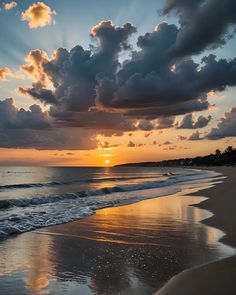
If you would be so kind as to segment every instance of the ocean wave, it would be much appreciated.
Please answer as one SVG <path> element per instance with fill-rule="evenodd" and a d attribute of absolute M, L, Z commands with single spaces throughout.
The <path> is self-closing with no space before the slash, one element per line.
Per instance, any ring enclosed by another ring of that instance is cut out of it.
<path fill-rule="evenodd" d="M 102 178 L 82 179 L 78 180 L 60 181 L 55 181 L 43 183 L 26 183 L 14 184 L 0 185 L 0 191 L 14 189 L 38 188 L 47 187 L 59 186 L 76 184 L 91 183 L 98 183 L 106 181 L 112 182 L 119 181 L 125 181 L 134 180 L 155 178 L 159 176 L 157 174 L 156 176 L 152 176 L 134 177 L 112 177 Z M 167 173 L 166 175 L 162 175 L 165 176 L 169 176 Z"/>
<path fill-rule="evenodd" d="M 29 199 L 18 199 L 4 200 L 0 202 L 1 213 L 0 222 L 0 238 L 4 238 L 10 235 L 30 231 L 37 228 L 70 222 L 93 214 L 96 210 L 107 207 L 118 206 L 137 202 L 145 199 L 172 194 L 179 192 L 186 183 L 192 187 L 201 180 L 205 182 L 213 180 L 215 176 L 220 175 L 215 173 L 203 171 L 197 171 L 197 172 L 179 176 L 172 177 L 166 180 L 160 181 L 152 181 L 135 184 L 106 187 L 100 189 L 84 191 L 76 193 L 68 193 L 59 195 L 44 197 L 37 197 Z"/>
<path fill-rule="evenodd" d="M 163 180 L 150 181 L 134 184 L 129 184 L 121 185 L 110 187 L 105 187 L 98 189 L 92 189 L 85 191 L 81 191 L 73 193 L 68 193 L 56 195 L 44 196 L 29 198 L 16 199 L 0 200 L 0 209 L 4 209 L 12 207 L 23 207 L 40 205 L 59 202 L 65 200 L 71 200 L 78 199 L 91 196 L 95 196 L 106 195 L 119 192 L 126 192 L 142 190 L 155 188 L 167 186 L 182 182 L 188 180 L 192 179 L 192 177 L 196 177 L 196 174 L 190 174 L 183 176 L 174 177 Z M 122 179 L 120 178 L 109 178 L 112 179 Z"/>

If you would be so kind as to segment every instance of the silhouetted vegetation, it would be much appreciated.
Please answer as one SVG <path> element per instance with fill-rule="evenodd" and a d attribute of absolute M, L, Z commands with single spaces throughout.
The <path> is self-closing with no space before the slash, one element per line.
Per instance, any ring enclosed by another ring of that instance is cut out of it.
<path fill-rule="evenodd" d="M 150 162 L 134 163 L 130 163 L 119 165 L 116 166 L 133 166 L 135 167 L 140 166 L 144 167 L 161 166 L 232 166 L 236 165 L 236 148 L 230 146 L 225 149 L 227 150 L 222 152 L 218 149 L 212 154 L 205 156 L 200 156 L 192 158 L 184 158 L 172 160 L 166 160 L 158 162 Z"/>

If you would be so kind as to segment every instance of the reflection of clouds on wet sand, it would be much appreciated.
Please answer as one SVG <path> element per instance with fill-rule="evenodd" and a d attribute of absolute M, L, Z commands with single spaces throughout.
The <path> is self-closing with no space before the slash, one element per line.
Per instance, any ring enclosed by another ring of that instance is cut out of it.
<path fill-rule="evenodd" d="M 128 295 L 141 295 L 151 294 L 158 289 L 170 278 L 184 269 L 198 264 L 231 254 L 231 249 L 215 241 L 220 237 L 220 231 L 201 225 L 199 221 L 210 216 L 209 212 L 192 207 L 186 205 L 196 203 L 202 200 L 198 197 L 183 196 L 178 195 L 148 200 L 128 206 L 110 208 L 101 210 L 91 217 L 59 226 L 52 227 L 21 235 L 17 237 L 3 241 L 0 245 L 0 254 L 2 281 L 7 278 L 11 285 L 6 286 L 6 291 L 13 290 L 26 290 L 16 294 L 44 294 L 48 292 L 54 294 L 113 295 L 123 294 Z M 12 272 L 18 274 L 18 284 L 6 274 Z"/>
<path fill-rule="evenodd" d="M 26 234 L 18 236 L 15 238 L 11 238 L 2 242 L 0 246 L 1 249 L 0 254 L 1 267 L 1 271 L 0 275 L 3 277 L 9 274 L 15 274 L 18 272 L 22 272 L 22 283 L 26 289 L 28 289 L 35 294 L 44 294 L 49 292 L 45 290 L 49 283 L 49 281 L 53 274 L 52 267 L 50 260 L 52 255 L 50 243 L 50 238 L 47 236 L 39 236 L 32 233 L 26 233 Z"/>
<path fill-rule="evenodd" d="M 44 290 L 49 284 L 49 280 L 52 274 L 52 266 L 51 264 L 49 255 L 53 253 L 49 253 L 50 249 L 49 242 L 48 244 L 49 238 L 45 236 L 42 236 L 42 237 L 34 239 L 35 245 L 35 253 L 32 255 L 30 255 L 30 263 L 28 266 L 28 270 L 29 270 L 25 279 L 26 286 L 31 290 L 36 293 L 38 293 L 42 294 L 42 290 Z M 46 291 L 43 291 L 44 295 Z"/>

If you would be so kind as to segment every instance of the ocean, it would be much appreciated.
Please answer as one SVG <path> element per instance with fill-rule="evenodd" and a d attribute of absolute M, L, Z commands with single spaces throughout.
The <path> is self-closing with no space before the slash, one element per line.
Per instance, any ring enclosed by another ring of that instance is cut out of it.
<path fill-rule="evenodd" d="M 108 207 L 126 205 L 147 199 L 176 193 L 182 190 L 187 184 L 190 188 L 196 186 L 200 183 L 209 181 L 220 176 L 214 172 L 192 169 L 168 168 L 131 168 L 125 167 L 103 168 L 88 168 L 84 167 L 80 168 L 63 167 L 51 168 L 25 167 L 2 167 L 0 170 L 0 208 L 1 212 L 0 223 L 0 238 L 33 230 L 38 228 L 61 224 L 77 220 L 93 214 L 96 210 Z"/>

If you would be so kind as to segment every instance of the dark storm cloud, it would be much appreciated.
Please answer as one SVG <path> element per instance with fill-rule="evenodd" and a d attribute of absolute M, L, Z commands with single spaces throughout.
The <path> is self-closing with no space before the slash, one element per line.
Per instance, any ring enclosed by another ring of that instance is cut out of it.
<path fill-rule="evenodd" d="M 188 55 L 200 53 L 205 49 L 219 46 L 223 44 L 231 37 L 232 31 L 232 26 L 234 26 L 236 22 L 236 0 L 191 0 L 193 1 L 185 0 L 166 0 L 165 5 L 162 11 L 162 14 L 168 14 L 172 12 L 176 13 L 179 17 L 180 29 L 177 38 L 170 51 L 171 55 L 177 57 L 182 57 Z"/>
<path fill-rule="evenodd" d="M 48 150 L 52 149 L 56 149 L 60 150 L 65 149 L 82 149 L 95 148 L 97 143 L 93 139 L 94 132 L 89 132 L 76 128 L 67 129 L 59 128 L 54 128 L 52 120 L 46 111 L 44 113 L 40 106 L 36 105 L 29 106 L 29 110 L 22 109 L 24 108 L 18 109 L 14 104 L 14 100 L 10 98 L 0 101 L 0 148 L 29 148 L 44 149 Z"/>
<path fill-rule="evenodd" d="M 173 116 L 169 117 L 161 117 L 157 119 L 152 121 L 148 120 L 143 120 L 145 119 L 140 120 L 137 125 L 135 125 L 137 129 L 139 129 L 145 131 L 150 131 L 156 129 L 163 129 L 170 128 L 174 126 L 175 117 Z"/>
<path fill-rule="evenodd" d="M 132 115 L 145 115 L 145 109 L 147 115 L 155 115 L 154 107 L 156 110 L 156 115 L 177 115 L 184 113 L 182 109 L 185 104 L 189 102 L 189 112 L 194 111 L 196 105 L 205 101 L 205 109 L 209 106 L 206 100 L 207 93 L 212 90 L 222 91 L 228 86 L 232 86 L 236 85 L 236 59 L 229 61 L 225 59 L 217 60 L 214 55 L 210 55 L 202 59 L 202 64 L 200 65 L 190 60 L 179 62 L 176 66 L 175 71 L 169 71 L 169 64 L 165 64 L 166 68 L 158 68 L 154 69 L 154 65 L 150 66 L 150 71 L 146 74 L 143 72 L 137 72 L 134 60 L 124 64 L 123 69 L 117 73 L 118 79 L 102 78 L 97 88 L 97 102 L 108 108 L 115 108 Z M 172 105 L 176 106 L 171 110 Z M 163 114 L 161 111 L 163 108 Z"/>
<path fill-rule="evenodd" d="M 137 127 L 142 130 L 145 131 L 149 131 L 153 129 L 154 129 L 154 125 L 151 121 L 145 120 L 140 120 Z"/>
<path fill-rule="evenodd" d="M 56 99 L 52 91 L 48 89 L 44 88 L 40 82 L 39 82 L 31 84 L 34 87 L 27 89 L 20 87 L 18 89 L 20 93 L 24 95 L 25 94 L 29 95 L 39 100 L 45 104 L 45 105 L 50 104 L 54 104 L 56 103 Z"/>
<path fill-rule="evenodd" d="M 216 128 L 213 128 L 207 136 L 208 139 L 215 140 L 222 138 L 229 137 L 235 137 L 236 135 L 236 109 L 235 107 L 230 110 L 230 111 L 225 113 L 224 115 L 225 116 L 221 118 Z"/>
<path fill-rule="evenodd" d="M 91 131 L 89 132 L 78 128 L 74 128 L 56 129 L 58 128 L 41 130 L 25 129 L 12 129 L 0 128 L 0 148 L 32 148 L 40 150 L 83 150 L 92 149 L 96 148 L 96 141 L 94 137 L 94 133 Z"/>
<path fill-rule="evenodd" d="M 40 89 L 35 87 L 25 90 L 29 95 L 46 103 L 51 103 L 58 106 L 61 110 L 86 111 L 94 105 L 96 80 L 105 76 L 113 77 L 119 65 L 118 57 L 119 51 L 129 49 L 128 39 L 137 29 L 127 22 L 123 27 L 115 27 L 111 21 L 103 21 L 91 29 L 91 37 L 97 41 L 97 45 L 93 46 L 92 50 L 86 50 L 80 46 L 76 46 L 70 51 L 60 48 L 56 52 L 50 61 L 44 58 L 40 59 L 40 67 L 36 64 L 41 73 L 40 77 L 47 76 L 52 82 L 55 88 L 54 99 L 49 91 L 46 96 L 45 88 Z"/>
<path fill-rule="evenodd" d="M 56 125 L 61 127 L 65 126 L 70 127 L 79 127 L 89 129 L 94 129 L 102 131 L 103 130 L 110 130 L 114 132 L 119 131 L 125 132 L 126 131 L 133 131 L 137 129 L 137 126 L 135 126 L 135 120 L 129 119 L 130 118 L 125 118 L 122 114 L 118 113 L 113 113 L 91 109 L 90 111 L 86 112 L 61 111 L 56 108 L 52 107 L 49 113 L 52 118 L 53 118 Z"/>
<path fill-rule="evenodd" d="M 43 111 L 39 105 L 34 105 L 30 106 L 28 111 L 23 108 L 19 109 L 15 106 L 12 98 L 11 98 L 0 101 L 0 128 L 13 129 L 46 129 L 51 127 L 51 122 L 50 118 L 47 113 Z"/>
<path fill-rule="evenodd" d="M 193 115 L 191 114 L 187 114 L 177 126 L 178 129 L 196 129 L 206 127 L 211 120 L 213 118 L 210 116 L 206 117 L 202 116 L 202 115 L 198 117 L 196 121 L 193 120 Z"/>
<path fill-rule="evenodd" d="M 34 80 L 31 88 L 20 88 L 21 93 L 26 94 L 50 106 L 48 114 L 52 120 L 54 128 L 77 128 L 88 129 L 92 132 L 98 131 L 105 136 L 120 135 L 127 131 L 143 130 L 147 131 L 174 127 L 175 116 L 187 114 L 208 109 L 210 105 L 208 101 L 208 91 L 223 91 L 226 87 L 236 85 L 236 60 L 217 59 L 214 55 L 205 56 L 200 63 L 195 62 L 190 58 L 180 58 L 170 54 L 179 43 L 183 27 L 188 24 L 187 16 L 185 20 L 180 10 L 179 1 L 169 1 L 169 8 L 165 7 L 165 14 L 173 9 L 178 9 L 181 21 L 181 28 L 165 23 L 159 24 L 153 32 L 147 33 L 138 37 L 137 42 L 138 50 L 130 52 L 130 57 L 120 64 L 119 55 L 130 48 L 128 38 L 137 31 L 134 26 L 128 23 L 123 26 L 117 27 L 110 21 L 102 21 L 91 29 L 91 37 L 94 42 L 90 49 L 86 50 L 81 46 L 76 46 L 69 51 L 62 48 L 57 49 L 50 60 L 45 52 L 38 50 L 31 51 L 26 60 L 29 63 L 21 67 Z M 179 128 L 201 129 L 209 123 L 211 117 L 200 116 L 196 122 L 192 121 L 189 114 L 187 119 Z M 182 1 L 182 5 L 190 17 L 191 13 L 195 14 L 193 7 L 200 8 L 197 1 Z M 194 133 L 191 139 L 198 138 L 198 133 Z"/>
<path fill-rule="evenodd" d="M 0 101 L 0 148 L 31 148 L 47 150 L 54 149 L 60 150 L 67 149 L 87 149 L 96 148 L 95 131 L 86 131 L 79 128 L 56 128 L 53 124 L 52 119 L 47 112 L 44 112 L 39 105 L 33 105 L 29 107 L 29 110 L 19 109 L 14 105 L 14 100 L 10 98 Z"/>
<path fill-rule="evenodd" d="M 196 99 L 196 100 L 179 103 L 174 104 L 169 106 L 161 107 L 150 107 L 131 110 L 126 110 L 126 115 L 130 117 L 136 117 L 141 118 L 139 117 L 144 117 L 147 119 L 152 120 L 158 117 L 164 116 L 163 117 L 182 115 L 190 112 L 197 111 L 202 111 L 207 109 L 210 105 L 206 99 L 207 98 L 202 98 L 200 99 Z"/>
<path fill-rule="evenodd" d="M 163 129 L 170 128 L 174 126 L 175 117 L 173 116 L 169 116 L 171 117 L 162 117 L 158 119 L 158 121 L 156 129 Z"/>

